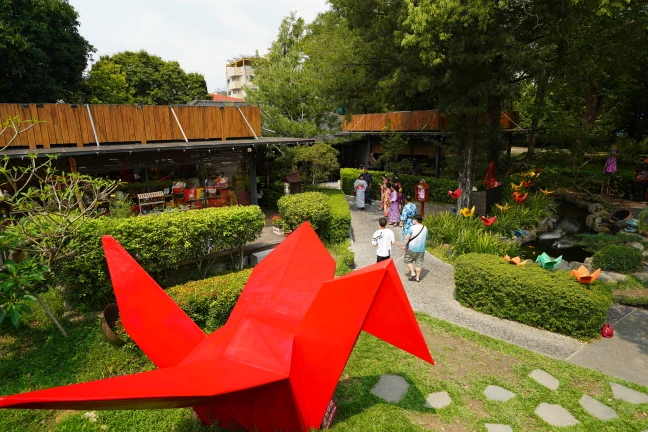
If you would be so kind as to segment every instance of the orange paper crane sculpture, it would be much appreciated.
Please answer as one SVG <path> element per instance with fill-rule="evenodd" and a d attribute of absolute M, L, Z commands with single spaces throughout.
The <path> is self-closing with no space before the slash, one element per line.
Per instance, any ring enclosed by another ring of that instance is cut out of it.
<path fill-rule="evenodd" d="M 462 189 L 457 189 L 454 191 L 448 191 L 448 195 L 453 199 L 458 199 L 462 194 L 463 193 Z"/>
<path fill-rule="evenodd" d="M 590 284 L 596 280 L 599 277 L 601 270 L 600 268 L 590 274 L 589 270 L 584 266 L 580 266 L 577 270 L 575 269 L 571 271 L 570 276 L 575 276 L 579 283 L 586 284 Z"/>
<path fill-rule="evenodd" d="M 432 359 L 410 305 L 393 261 L 387 260 L 335 279 L 335 262 L 308 223 L 304 223 L 255 268 L 225 326 L 207 336 L 166 294 L 159 286 L 112 237 L 103 237 L 103 244 L 123 324 L 130 336 L 159 369 L 152 371 L 4 397 L 0 397 L 0 408 L 93 410 L 100 409 L 151 409 L 193 407 L 204 424 L 219 423 L 222 427 L 260 431 L 302 431 L 326 425 L 335 406 L 330 400 L 361 330 L 365 331 L 432 364 Z"/>
<path fill-rule="evenodd" d="M 520 257 L 518 256 L 511 258 L 507 255 L 506 255 L 502 258 L 507 261 L 508 261 L 509 264 L 511 264 L 519 266 L 524 265 L 530 261 L 528 259 L 523 261 L 522 261 Z"/>
<path fill-rule="evenodd" d="M 505 212 L 511 208 L 513 207 L 511 206 L 506 203 L 507 204 L 502 205 L 498 204 L 496 204 L 497 208 L 499 208 L 501 212 Z"/>
<path fill-rule="evenodd" d="M 521 205 L 522 204 L 525 202 L 528 196 L 528 194 L 529 193 L 521 194 L 518 192 L 514 192 L 513 195 L 513 199 L 516 203 Z"/>

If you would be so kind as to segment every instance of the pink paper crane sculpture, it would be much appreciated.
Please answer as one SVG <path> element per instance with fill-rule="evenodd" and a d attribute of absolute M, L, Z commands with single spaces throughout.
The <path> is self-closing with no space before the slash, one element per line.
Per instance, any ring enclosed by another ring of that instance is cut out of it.
<path fill-rule="evenodd" d="M 225 326 L 207 336 L 165 293 L 159 286 L 112 237 L 103 237 L 103 244 L 113 285 L 124 326 L 131 337 L 159 369 L 152 371 L 25 393 L 0 398 L 0 408 L 93 410 L 102 409 L 154 409 L 192 407 L 205 424 L 217 423 L 229 429 L 243 429 L 259 431 L 302 431 L 326 425 L 335 406 L 330 400 L 361 330 L 365 331 L 432 364 L 433 360 L 418 325 L 392 260 L 387 260 L 334 279 L 335 262 L 308 223 L 304 223 L 255 268 Z"/>

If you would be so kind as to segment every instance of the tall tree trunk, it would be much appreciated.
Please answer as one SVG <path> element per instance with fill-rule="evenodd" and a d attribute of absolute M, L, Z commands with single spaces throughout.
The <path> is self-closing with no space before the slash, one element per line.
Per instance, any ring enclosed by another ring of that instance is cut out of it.
<path fill-rule="evenodd" d="M 546 99 L 546 89 L 548 85 L 550 74 L 547 70 L 540 77 L 536 86 L 536 91 L 533 108 L 531 122 L 531 131 L 529 137 L 528 144 L 527 161 L 531 162 L 534 157 L 537 133 L 540 118 Z"/>
<path fill-rule="evenodd" d="M 470 208 L 471 200 L 471 194 L 473 186 L 474 170 L 475 143 L 478 124 L 478 113 L 467 115 L 467 135 L 462 147 L 461 156 L 461 161 L 459 169 L 459 188 L 464 191 L 457 203 L 458 209 L 466 207 Z"/>
<path fill-rule="evenodd" d="M 503 144 L 501 128 L 502 104 L 502 98 L 497 95 L 492 95 L 488 97 L 487 108 L 488 123 L 489 127 L 488 154 L 487 153 L 488 161 L 498 161 L 500 153 L 503 147 L 502 144 Z"/>

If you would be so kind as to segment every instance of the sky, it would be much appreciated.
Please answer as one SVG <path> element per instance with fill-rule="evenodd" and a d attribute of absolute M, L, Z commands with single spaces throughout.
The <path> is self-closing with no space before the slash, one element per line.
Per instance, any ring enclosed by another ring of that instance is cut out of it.
<path fill-rule="evenodd" d="M 310 23 L 317 14 L 327 9 L 326 0 L 164 0 L 68 0 L 79 14 L 80 32 L 96 49 L 94 59 L 126 50 L 138 51 L 143 49 L 164 59 L 178 61 L 185 72 L 197 72 L 205 75 L 209 92 L 226 88 L 225 67 L 228 59 L 244 55 L 252 55 L 258 50 L 262 56 L 276 37 L 282 19 L 293 11 Z"/>

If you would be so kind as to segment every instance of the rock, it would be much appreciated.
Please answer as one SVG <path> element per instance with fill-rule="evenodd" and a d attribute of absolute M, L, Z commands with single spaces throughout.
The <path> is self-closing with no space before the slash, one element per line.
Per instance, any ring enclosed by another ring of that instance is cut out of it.
<path fill-rule="evenodd" d="M 598 419 L 604 421 L 610 420 L 617 417 L 615 410 L 602 403 L 595 399 L 594 399 L 587 395 L 583 395 L 579 401 L 579 403 L 583 408 L 587 412 Z"/>
<path fill-rule="evenodd" d="M 576 205 L 582 208 L 586 209 L 590 208 L 589 207 L 592 203 L 586 200 L 585 201 L 582 197 L 578 197 L 581 199 L 577 199 L 575 202 Z"/>
<path fill-rule="evenodd" d="M 490 424 L 488 423 L 484 425 L 486 428 L 487 432 L 513 432 L 513 431 L 512 427 L 508 425 L 498 424 Z"/>
<path fill-rule="evenodd" d="M 561 406 L 556 404 L 541 403 L 535 410 L 536 415 L 537 415 L 550 425 L 558 427 L 566 427 L 578 424 L 579 422 L 571 413 Z"/>
<path fill-rule="evenodd" d="M 598 233 L 600 233 L 611 234 L 612 232 L 611 228 L 609 225 L 605 224 L 601 224 L 594 230 Z"/>
<path fill-rule="evenodd" d="M 631 242 L 633 243 L 629 243 L 628 245 L 637 249 L 643 252 L 645 248 L 644 247 L 641 243 L 637 242 Z"/>
<path fill-rule="evenodd" d="M 554 270 L 557 270 L 570 271 L 572 270 L 569 262 L 563 260 L 554 267 Z"/>
<path fill-rule="evenodd" d="M 616 383 L 610 382 L 610 385 L 613 392 L 613 398 L 621 400 L 631 403 L 636 404 L 648 403 L 648 395 L 637 391 Z"/>
<path fill-rule="evenodd" d="M 600 215 L 598 214 L 591 214 L 586 217 L 586 221 L 585 222 L 587 227 L 588 227 L 592 230 L 596 230 L 598 226 L 602 224 L 602 219 Z"/>
<path fill-rule="evenodd" d="M 554 377 L 548 373 L 539 369 L 537 369 L 532 371 L 529 375 L 530 377 L 540 384 L 554 391 L 558 389 L 560 382 Z"/>
<path fill-rule="evenodd" d="M 599 203 L 595 203 L 590 205 L 589 204 L 588 211 L 590 214 L 598 213 L 602 212 L 606 210 L 605 206 Z"/>
<path fill-rule="evenodd" d="M 642 257 L 643 261 L 648 261 L 648 251 L 644 251 L 642 254 Z"/>
<path fill-rule="evenodd" d="M 585 257 L 584 263 L 585 265 L 589 265 L 591 266 L 593 262 L 593 258 L 591 257 L 587 257 L 586 259 Z"/>
<path fill-rule="evenodd" d="M 86 412 L 82 415 L 85 417 L 91 422 L 97 422 L 98 418 L 96 412 L 92 411 L 90 412 Z"/>
<path fill-rule="evenodd" d="M 648 282 L 648 271 L 644 271 L 646 270 L 640 272 L 634 273 L 631 275 L 643 282 Z"/>
<path fill-rule="evenodd" d="M 535 231 L 527 231 L 527 232 L 523 237 L 523 243 L 527 242 L 531 242 L 537 240 L 537 235 Z"/>
<path fill-rule="evenodd" d="M 432 408 L 436 409 L 440 409 L 444 408 L 448 406 L 452 403 L 452 400 L 447 392 L 443 391 L 444 392 L 439 392 L 430 394 L 426 399 L 426 406 Z"/>
<path fill-rule="evenodd" d="M 391 403 L 398 403 L 408 390 L 409 386 L 403 377 L 392 375 L 382 375 L 377 383 L 371 391 L 372 394 Z"/>
<path fill-rule="evenodd" d="M 515 393 L 511 392 L 508 390 L 498 386 L 490 385 L 483 391 L 485 395 L 489 400 L 496 401 L 500 401 L 505 402 L 511 399 L 516 396 Z"/>
<path fill-rule="evenodd" d="M 546 218 L 539 222 L 537 230 L 539 232 L 545 233 L 548 232 L 553 231 L 554 225 L 553 220 L 550 218 Z"/>
<path fill-rule="evenodd" d="M 577 269 L 584 265 L 585 264 L 577 261 L 573 261 L 571 262 L 570 263 L 570 268 L 573 269 Z"/>
<path fill-rule="evenodd" d="M 598 280 L 604 282 L 604 283 L 615 284 L 626 280 L 628 276 L 615 272 L 601 271 Z"/>

